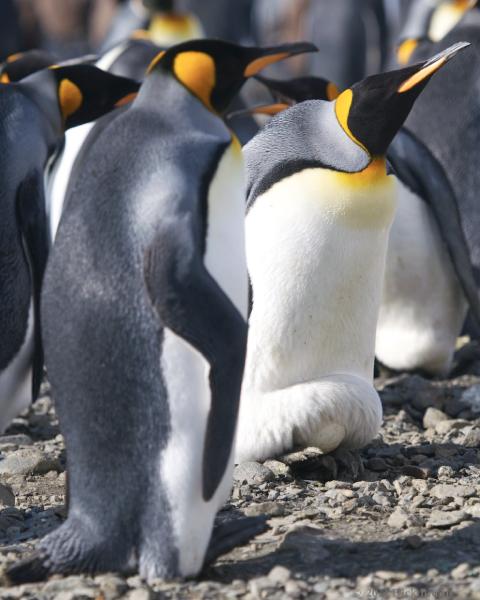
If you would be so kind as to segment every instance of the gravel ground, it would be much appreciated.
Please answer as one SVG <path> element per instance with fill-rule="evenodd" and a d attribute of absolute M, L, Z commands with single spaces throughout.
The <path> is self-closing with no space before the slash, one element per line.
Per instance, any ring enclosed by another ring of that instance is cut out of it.
<path fill-rule="evenodd" d="M 404 374 L 376 379 L 386 413 L 381 435 L 360 453 L 338 452 L 323 456 L 314 447 L 262 464 L 248 462 L 236 468 L 233 495 L 219 518 L 235 518 L 239 515 L 268 515 L 270 529 L 249 544 L 219 559 L 198 581 L 165 583 L 160 581 L 149 587 L 138 577 L 124 578 L 113 573 L 95 577 L 54 578 L 41 585 L 0 588 L 0 598 L 113 600 L 119 598 L 142 600 L 165 598 L 279 599 L 288 598 L 342 599 L 359 598 L 480 598 L 480 363 L 471 363 L 469 373 L 438 382 Z M 65 455 L 63 443 L 46 385 L 40 398 L 27 415 L 18 418 L 0 442 L 0 569 L 32 550 L 36 540 L 64 520 Z M 463 350 L 466 357 L 477 354 L 478 348 L 470 346 Z"/>

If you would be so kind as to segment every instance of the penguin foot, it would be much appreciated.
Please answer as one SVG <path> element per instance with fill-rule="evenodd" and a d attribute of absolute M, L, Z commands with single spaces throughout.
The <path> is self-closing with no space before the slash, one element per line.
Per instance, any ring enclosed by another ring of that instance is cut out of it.
<path fill-rule="evenodd" d="M 258 535 L 265 532 L 268 528 L 267 522 L 267 518 L 263 516 L 257 517 L 245 517 L 226 522 L 216 524 L 213 530 L 211 539 L 205 559 L 204 568 L 215 561 L 220 556 L 227 553 L 238 546 L 242 546 Z"/>
<path fill-rule="evenodd" d="M 330 452 L 341 446 L 345 448 L 360 448 L 372 440 L 378 432 L 382 418 L 381 402 L 377 393 L 369 382 L 356 376 L 338 374 L 324 377 L 317 381 L 299 384 L 283 389 L 261 394 L 248 390 L 243 391 L 241 401 L 235 458 L 236 462 L 261 461 L 289 452 L 296 446 L 308 447 L 312 446 L 320 448 L 325 453 Z"/>

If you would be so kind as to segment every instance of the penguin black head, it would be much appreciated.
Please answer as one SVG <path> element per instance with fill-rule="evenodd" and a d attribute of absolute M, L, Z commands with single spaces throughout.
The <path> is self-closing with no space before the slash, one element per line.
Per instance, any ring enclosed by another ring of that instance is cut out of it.
<path fill-rule="evenodd" d="M 254 76 L 269 65 L 297 54 L 317 51 L 316 47 L 309 43 L 295 43 L 266 48 L 246 47 L 218 40 L 194 40 L 172 47 L 168 51 L 160 53 L 152 62 L 148 70 L 149 74 L 161 71 L 170 73 L 211 111 L 218 114 L 222 114 L 247 79 Z"/>
<path fill-rule="evenodd" d="M 338 122 L 351 139 L 373 157 L 385 155 L 387 148 L 407 117 L 416 99 L 431 77 L 435 73 L 460 51 L 471 44 L 464 42 L 460 42 L 439 53 L 427 61 L 402 69 L 368 77 L 343 92 L 336 100 L 335 109 Z"/>
<path fill-rule="evenodd" d="M 288 80 L 279 80 L 268 78 L 261 76 L 254 77 L 261 83 L 266 86 L 273 95 L 277 101 L 287 101 L 288 104 L 297 103 L 309 100 L 324 100 L 331 101 L 337 98 L 339 94 L 339 90 L 335 84 L 321 77 L 310 76 L 290 79 Z"/>
<path fill-rule="evenodd" d="M 56 63 L 56 59 L 48 52 L 41 50 L 31 50 L 26 52 L 14 54 L 8 57 L 0 68 L 0 82 L 5 83 L 16 82 L 39 70 L 44 69 Z"/>
<path fill-rule="evenodd" d="M 143 4 L 146 9 L 153 12 L 155 11 L 162 12 L 173 12 L 175 8 L 175 0 L 143 0 Z"/>
<path fill-rule="evenodd" d="M 133 100 L 139 88 L 139 83 L 126 78 L 116 76 L 90 65 L 82 64 L 53 67 L 47 70 L 54 77 L 63 124 L 65 129 L 77 126 L 95 120 L 104 114 Z"/>

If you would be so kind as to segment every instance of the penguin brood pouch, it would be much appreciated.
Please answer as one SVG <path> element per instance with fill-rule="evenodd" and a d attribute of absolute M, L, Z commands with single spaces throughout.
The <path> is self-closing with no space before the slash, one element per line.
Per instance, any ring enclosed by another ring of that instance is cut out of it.
<path fill-rule="evenodd" d="M 236 462 L 267 459 L 297 446 L 315 446 L 327 452 L 341 446 L 358 448 L 369 442 L 379 431 L 382 415 L 380 399 L 373 386 L 375 338 L 389 232 L 393 220 L 396 201 L 393 177 L 387 175 L 385 155 L 388 147 L 430 77 L 467 44 L 459 44 L 422 63 L 367 78 L 339 95 L 335 102 L 306 101 L 276 115 L 245 148 L 248 182 L 248 201 L 246 221 L 246 252 L 253 297 L 236 451 Z"/>
<path fill-rule="evenodd" d="M 42 374 L 43 362 L 39 313 L 40 290 L 48 252 L 48 246 L 44 194 L 44 168 L 48 158 L 62 140 L 65 129 L 99 116 L 112 109 L 119 100 L 138 89 L 138 84 L 129 80 L 112 76 L 86 65 L 44 69 L 15 83 L 0 84 L 0 125 L 2 185 L 0 193 L 0 426 L 1 431 L 37 396 Z"/>
<path fill-rule="evenodd" d="M 103 128 L 70 189 L 45 276 L 42 298 L 42 321 L 46 363 L 67 452 L 69 508 L 67 521 L 40 542 L 36 554 L 9 570 L 12 582 L 38 580 L 54 573 L 66 573 L 138 570 L 146 579 L 196 575 L 209 559 L 264 529 L 263 521 L 235 521 L 212 531 L 215 515 L 229 494 L 232 479 L 234 438 L 246 348 L 248 287 L 244 245 L 245 171 L 240 146 L 220 117 L 245 80 L 271 63 L 315 48 L 309 44 L 294 44 L 271 48 L 245 48 L 219 41 L 203 40 L 181 44 L 157 55 L 133 105 Z"/>

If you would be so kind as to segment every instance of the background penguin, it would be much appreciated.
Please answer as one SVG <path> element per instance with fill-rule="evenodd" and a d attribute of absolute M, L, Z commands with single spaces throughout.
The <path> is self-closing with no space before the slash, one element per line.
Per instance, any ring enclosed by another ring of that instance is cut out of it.
<path fill-rule="evenodd" d="M 405 211 L 405 218 L 395 220 L 391 239 L 394 243 L 387 259 L 386 289 L 379 320 L 378 339 L 378 357 L 387 366 L 394 369 L 415 368 L 434 374 L 445 374 L 450 370 L 457 338 L 461 331 L 467 309 L 473 318 L 467 331 L 475 338 L 479 335 L 480 312 L 478 294 L 480 279 L 480 220 L 478 210 L 477 190 L 480 184 L 477 165 L 480 140 L 479 122 L 480 117 L 479 88 L 480 10 L 470 10 L 453 30 L 438 44 L 422 41 L 413 54 L 414 60 L 462 39 L 472 42 L 472 50 L 457 59 L 455 69 L 447 66 L 440 81 L 435 81 L 418 102 L 405 125 L 405 133 L 394 142 L 391 149 L 391 161 L 403 184 L 400 211 Z M 400 272 L 395 266 L 406 261 L 409 266 Z M 449 119 L 443 117 L 447 106 L 450 110 Z M 416 214 L 422 216 L 421 228 Z M 411 236 L 414 227 L 419 234 Z"/>
<path fill-rule="evenodd" d="M 247 261 L 253 292 L 253 308 L 250 316 L 248 345 L 237 438 L 236 461 L 261 460 L 289 450 L 295 445 L 314 445 L 327 452 L 339 446 L 358 447 L 373 439 L 381 424 L 381 404 L 373 385 L 374 343 L 389 230 L 395 210 L 394 184 L 386 173 L 385 155 L 388 146 L 430 77 L 464 46 L 458 45 L 426 62 L 404 69 L 370 77 L 342 93 L 335 102 L 308 101 L 278 114 L 245 148 L 248 177 L 248 210 L 246 220 L 246 241 Z"/>
<path fill-rule="evenodd" d="M 17 582 L 41 578 L 53 573 L 124 571 L 137 567 L 146 579 L 193 575 L 202 568 L 216 512 L 229 494 L 233 464 L 232 450 L 246 345 L 247 277 L 243 241 L 244 189 L 243 159 L 238 143 L 219 117 L 245 80 L 267 65 L 297 53 L 315 49 L 311 44 L 295 44 L 266 49 L 241 47 L 218 41 L 192 41 L 163 52 L 151 63 L 150 72 L 131 108 L 113 120 L 100 136 L 85 165 L 84 178 L 71 189 L 46 274 L 42 304 L 47 370 L 68 453 L 69 513 L 66 523 L 42 540 L 37 556 L 9 571 L 11 579 Z M 216 550 L 256 531 L 247 527 L 236 535 L 220 538 Z M 117 499 L 112 510 L 112 493 Z"/>
<path fill-rule="evenodd" d="M 43 180 L 43 170 L 48 157 L 62 138 L 65 129 L 105 113 L 126 95 L 138 89 L 138 84 L 106 74 L 90 66 L 79 65 L 40 71 L 24 79 L 19 83 L 1 84 L 0 106 L 3 117 L 0 123 L 1 164 L 3 185 L 0 195 L 0 330 L 2 334 L 0 338 L 0 430 L 4 431 L 9 422 L 35 398 L 39 388 L 43 365 L 38 311 L 40 288 L 48 250 L 46 231 Z"/>
<path fill-rule="evenodd" d="M 439 41 L 453 29 L 469 11 L 477 6 L 479 0 L 414 0 L 408 11 L 406 20 L 399 36 L 400 42 L 397 51 L 397 60 L 400 65 L 408 64 L 417 45 L 424 40 Z"/>
<path fill-rule="evenodd" d="M 49 67 L 57 62 L 54 56 L 47 51 L 39 50 L 33 50 L 16 54 L 9 56 L 6 60 L 0 67 L 0 83 L 6 83 L 18 81 L 35 72 Z"/>

